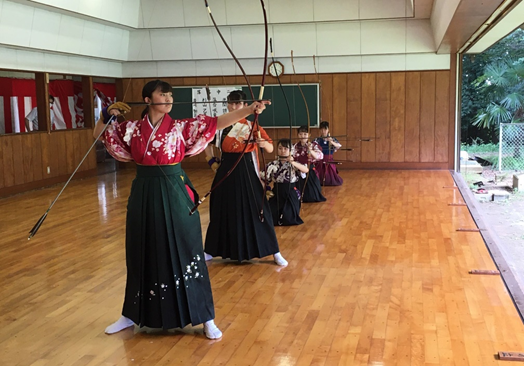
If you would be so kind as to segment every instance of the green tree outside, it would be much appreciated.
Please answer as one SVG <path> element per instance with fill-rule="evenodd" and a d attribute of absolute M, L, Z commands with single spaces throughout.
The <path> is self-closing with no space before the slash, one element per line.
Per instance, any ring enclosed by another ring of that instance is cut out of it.
<path fill-rule="evenodd" d="M 480 54 L 467 54 L 463 56 L 461 127 L 461 142 L 468 145 L 481 142 L 486 143 L 498 143 L 498 132 L 500 123 L 514 122 L 524 122 L 523 108 L 524 104 L 524 30 L 519 28 L 512 33 L 492 46 L 492 47 Z"/>

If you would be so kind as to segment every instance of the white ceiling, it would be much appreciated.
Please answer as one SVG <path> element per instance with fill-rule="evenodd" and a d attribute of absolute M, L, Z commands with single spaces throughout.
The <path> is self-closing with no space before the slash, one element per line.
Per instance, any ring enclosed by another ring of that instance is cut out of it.
<path fill-rule="evenodd" d="M 506 36 L 517 28 L 522 26 L 524 22 L 524 2 L 521 2 L 506 16 L 493 27 L 478 41 L 466 52 L 469 53 L 481 53 Z"/>
<path fill-rule="evenodd" d="M 422 19 L 430 19 L 433 7 L 433 4 L 434 0 L 414 0 L 415 2 L 414 7 L 415 5 L 415 18 Z"/>

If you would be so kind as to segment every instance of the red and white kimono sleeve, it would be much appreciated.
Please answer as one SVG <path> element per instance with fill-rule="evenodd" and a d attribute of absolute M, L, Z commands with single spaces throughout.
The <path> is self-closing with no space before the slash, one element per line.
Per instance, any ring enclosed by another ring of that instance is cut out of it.
<path fill-rule="evenodd" d="M 199 115 L 195 118 L 180 120 L 173 120 L 167 113 L 160 122 L 154 128 L 147 115 L 141 120 L 137 121 L 115 122 L 109 126 L 105 134 L 105 144 L 108 151 L 115 159 L 125 162 L 134 161 L 138 164 L 145 165 L 167 165 L 181 162 L 185 156 L 193 156 L 202 152 L 215 135 L 216 130 L 217 118 L 203 115 Z"/>

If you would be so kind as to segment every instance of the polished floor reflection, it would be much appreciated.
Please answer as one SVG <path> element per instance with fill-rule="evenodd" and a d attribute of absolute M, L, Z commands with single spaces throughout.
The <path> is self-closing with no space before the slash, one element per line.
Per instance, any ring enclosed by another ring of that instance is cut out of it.
<path fill-rule="evenodd" d="M 60 190 L 58 186 L 0 200 L 0 364 L 7 365 L 245 365 L 502 365 L 493 355 L 499 351 L 524 351 L 524 326 L 500 277 L 468 275 L 470 268 L 496 269 L 479 233 L 456 230 L 475 226 L 467 207 L 448 205 L 462 201 L 457 189 L 442 188 L 454 185 L 448 171 L 342 171 L 344 186 L 324 188 L 328 202 L 304 205 L 302 213 L 305 225 L 277 228 L 281 251 L 291 264 L 285 268 L 278 267 L 268 258 L 239 265 L 221 260 L 213 260 L 209 265 L 217 315 L 216 322 L 225 334 L 222 340 L 210 341 L 203 336 L 201 326 L 168 332 L 128 330 L 112 336 L 104 335 L 103 329 L 118 317 L 121 309 L 125 282 L 124 240 L 126 202 L 134 172 L 125 171 L 73 182 L 65 191 L 34 238 L 28 242 L 26 235 Z M 212 179 L 211 170 L 189 170 L 188 174 L 201 194 L 208 190 Z M 200 208 L 203 229 L 208 225 L 207 201 Z"/>

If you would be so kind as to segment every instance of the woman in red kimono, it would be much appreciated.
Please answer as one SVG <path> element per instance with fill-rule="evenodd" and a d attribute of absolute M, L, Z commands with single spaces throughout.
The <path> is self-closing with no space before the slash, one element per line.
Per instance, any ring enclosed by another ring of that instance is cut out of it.
<path fill-rule="evenodd" d="M 173 101 L 171 85 L 160 80 L 155 80 L 146 84 L 142 91 L 143 100 L 149 104 L 138 121 L 113 122 L 106 130 L 104 140 L 107 149 L 115 159 L 126 162 L 134 160 L 137 165 L 137 174 L 132 186 L 127 208 L 126 231 L 126 254 L 127 278 L 122 315 L 119 320 L 106 328 L 106 333 L 111 334 L 134 325 L 165 329 L 182 328 L 189 324 L 195 325 L 204 323 L 204 334 L 213 340 L 223 335 L 214 322 L 214 307 L 209 277 L 204 258 L 199 213 L 189 215 L 190 211 L 198 197 L 191 183 L 179 163 L 187 156 L 192 156 L 201 152 L 213 138 L 217 128 L 224 128 L 256 111 L 260 112 L 265 108 L 264 103 L 257 102 L 231 113 L 214 118 L 203 115 L 183 120 L 173 120 L 168 114 L 171 110 Z M 105 109 L 94 130 L 94 137 L 98 136 L 112 115 L 131 110 L 125 103 L 118 102 Z"/>
<path fill-rule="evenodd" d="M 216 256 L 238 261 L 249 260 L 255 258 L 261 258 L 271 255 L 277 265 L 284 266 L 288 264 L 281 254 L 275 232 L 270 208 L 264 194 L 265 188 L 259 177 L 259 164 L 256 144 L 248 141 L 252 125 L 250 121 L 243 118 L 229 128 L 218 132 L 215 144 L 222 150 L 221 162 L 214 179 L 213 186 L 225 176 L 239 158 L 247 143 L 246 153 L 242 157 L 235 170 L 211 194 L 210 205 L 210 220 L 205 241 L 206 261 Z M 237 90 L 231 92 L 228 97 L 228 111 L 233 111 L 244 108 L 246 96 L 244 92 Z M 261 136 L 257 143 L 269 153 L 273 151 L 272 141 L 261 127 Z M 260 219 L 259 212 L 262 207 L 264 212 L 263 220 Z"/>

